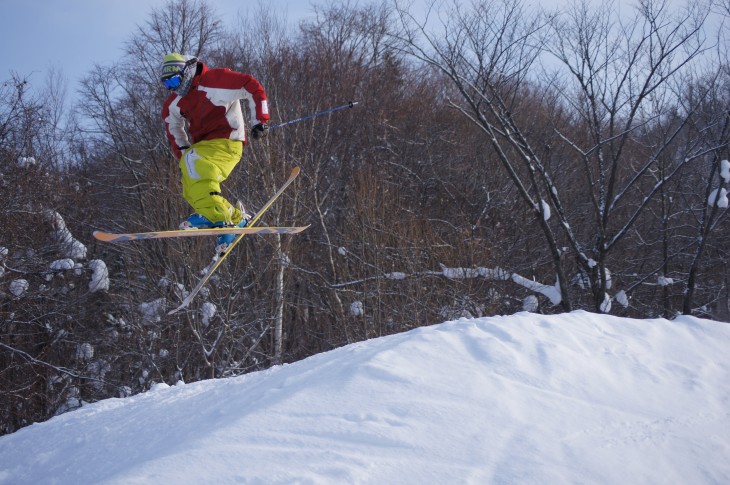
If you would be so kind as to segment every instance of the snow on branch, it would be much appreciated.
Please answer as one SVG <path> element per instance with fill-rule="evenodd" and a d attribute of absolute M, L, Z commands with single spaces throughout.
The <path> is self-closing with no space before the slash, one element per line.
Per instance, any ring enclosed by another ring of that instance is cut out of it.
<path fill-rule="evenodd" d="M 727 208 L 729 203 L 728 198 L 728 191 L 724 188 L 720 188 L 712 191 L 708 198 L 708 205 L 712 206 L 716 204 L 718 208 Z"/>
<path fill-rule="evenodd" d="M 109 276 L 107 267 L 103 260 L 95 260 L 89 261 L 89 267 L 92 271 L 92 275 L 89 287 L 90 292 L 103 291 L 109 291 Z"/>
<path fill-rule="evenodd" d="M 542 284 L 532 280 L 527 279 L 517 274 L 513 274 L 511 278 L 513 282 L 535 292 L 543 295 L 549 299 L 553 305 L 558 305 L 562 300 L 558 284 L 551 286 Z"/>
<path fill-rule="evenodd" d="M 150 302 L 144 302 L 138 305 L 138 309 L 142 317 L 143 322 L 147 324 L 151 324 L 159 322 L 166 313 L 166 299 L 164 298 L 159 298 Z"/>
<path fill-rule="evenodd" d="M 65 252 L 64 256 L 76 260 L 81 259 L 85 259 L 87 251 L 86 246 L 76 239 L 73 236 L 68 229 L 62 216 L 57 211 L 50 209 L 43 210 L 44 215 L 51 223 L 55 231 L 55 237 L 57 241 L 63 248 Z"/>
<path fill-rule="evenodd" d="M 450 279 L 461 279 L 482 277 L 486 279 L 505 281 L 510 279 L 515 283 L 548 298 L 553 305 L 557 305 L 561 303 L 562 299 L 558 283 L 554 285 L 545 285 L 523 277 L 517 274 L 512 274 L 498 267 L 493 269 L 480 267 L 478 268 L 449 268 L 442 264 L 442 275 Z"/>
<path fill-rule="evenodd" d="M 545 221 L 548 221 L 551 217 L 551 211 L 550 206 L 545 200 L 541 200 L 543 215 Z"/>
<path fill-rule="evenodd" d="M 482 277 L 489 280 L 509 280 L 512 274 L 498 267 L 493 269 L 481 267 L 475 268 L 449 268 L 442 264 L 439 265 L 442 267 L 441 274 L 448 279 L 464 279 Z"/>
<path fill-rule="evenodd" d="M 553 305 L 557 305 L 562 302 L 562 298 L 558 282 L 553 285 L 546 285 L 537 282 L 509 272 L 499 267 L 493 268 L 478 267 L 474 268 L 453 267 L 449 267 L 440 263 L 441 271 L 429 271 L 412 274 L 401 272 L 393 272 L 385 273 L 382 277 L 393 280 L 404 280 L 410 277 L 439 276 L 452 280 L 483 278 L 488 280 L 503 281 L 511 280 L 515 283 L 543 296 L 547 297 Z M 362 283 L 369 280 L 376 279 L 377 277 L 368 278 L 341 283 L 332 286 L 337 288 Z M 351 308 L 351 313 L 356 316 L 359 312 L 360 308 Z M 535 306 L 527 304 L 528 307 Z"/>

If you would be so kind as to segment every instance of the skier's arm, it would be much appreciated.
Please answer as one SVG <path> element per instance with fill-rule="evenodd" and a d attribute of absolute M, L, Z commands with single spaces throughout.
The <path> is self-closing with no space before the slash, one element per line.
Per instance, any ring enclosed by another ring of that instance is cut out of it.
<path fill-rule="evenodd" d="M 162 117 L 164 122 L 167 137 L 171 144 L 172 151 L 176 158 L 180 159 L 182 155 L 181 148 L 191 146 L 186 129 L 186 122 L 177 104 L 178 97 L 170 97 L 164 104 L 162 112 Z"/>
<path fill-rule="evenodd" d="M 266 92 L 260 82 L 252 76 L 248 74 L 244 74 L 224 68 L 216 70 L 216 83 L 217 87 L 233 90 L 232 93 L 235 99 L 243 99 L 247 101 L 252 118 L 250 121 L 252 125 L 263 123 L 267 123 L 270 119 Z"/>

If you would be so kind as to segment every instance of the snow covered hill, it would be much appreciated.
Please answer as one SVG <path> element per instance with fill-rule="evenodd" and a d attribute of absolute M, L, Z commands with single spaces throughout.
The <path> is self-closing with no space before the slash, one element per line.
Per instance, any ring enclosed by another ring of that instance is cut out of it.
<path fill-rule="evenodd" d="M 527 483 L 696 484 L 730 483 L 730 325 L 687 317 L 674 320 L 632 320 L 580 312 L 555 316 L 527 314 L 456 321 L 352 345 L 291 364 L 236 378 L 171 386 L 159 385 L 145 394 L 99 402 L 0 438 L 0 484 L 219 484 L 362 483 L 385 484 L 496 484 Z"/>

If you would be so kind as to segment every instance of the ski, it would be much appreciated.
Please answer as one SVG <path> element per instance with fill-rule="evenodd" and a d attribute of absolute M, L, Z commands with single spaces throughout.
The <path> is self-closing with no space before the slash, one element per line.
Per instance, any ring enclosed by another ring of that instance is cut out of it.
<path fill-rule="evenodd" d="M 247 226 L 242 228 L 238 227 L 211 228 L 205 229 L 191 229 L 169 230 L 161 231 L 119 234 L 100 231 L 94 231 L 93 235 L 96 239 L 106 242 L 119 242 L 136 240 L 166 238 L 209 236 L 216 236 L 222 234 L 238 234 L 242 235 L 253 234 L 295 234 L 301 232 L 310 226 L 286 227 L 271 227 L 263 226 L 251 227 Z"/>
<path fill-rule="evenodd" d="M 168 312 L 168 316 L 174 314 L 187 307 L 194 298 L 207 282 L 216 270 L 232 251 L 237 244 L 243 239 L 243 235 L 238 235 L 225 252 L 221 255 L 217 255 L 211 264 L 206 270 L 201 279 L 193 290 L 186 296 L 178 307 Z M 249 223 L 249 227 L 254 226 L 262 216 L 273 204 L 290 184 L 296 179 L 300 172 L 300 167 L 294 167 L 291 172 L 289 177 L 279 189 L 260 209 L 253 217 Z"/>

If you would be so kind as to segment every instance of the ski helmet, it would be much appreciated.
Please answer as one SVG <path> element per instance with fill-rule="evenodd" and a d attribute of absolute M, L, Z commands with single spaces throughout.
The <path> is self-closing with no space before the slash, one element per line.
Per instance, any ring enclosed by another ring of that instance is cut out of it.
<path fill-rule="evenodd" d="M 167 80 L 177 75 L 181 75 L 186 66 L 187 58 L 179 53 L 170 53 L 163 58 L 161 66 L 161 76 L 160 78 L 163 83 Z"/>
<path fill-rule="evenodd" d="M 193 56 L 183 55 L 176 53 L 172 53 L 164 56 L 161 66 L 161 83 L 169 90 L 174 92 L 180 96 L 184 96 L 188 91 L 190 87 L 197 70 L 195 68 L 187 69 L 191 66 L 195 66 L 197 62 L 197 58 Z"/>

